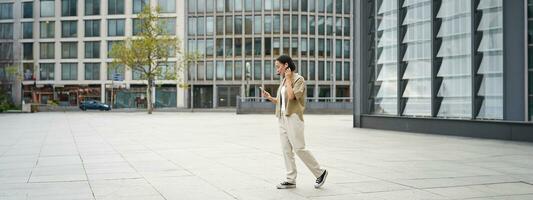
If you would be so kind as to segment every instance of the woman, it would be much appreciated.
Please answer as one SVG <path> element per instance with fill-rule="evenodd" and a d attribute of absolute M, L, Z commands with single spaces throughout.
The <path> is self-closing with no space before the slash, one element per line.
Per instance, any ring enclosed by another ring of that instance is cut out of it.
<path fill-rule="evenodd" d="M 281 145 L 283 149 L 283 154 L 287 171 L 286 180 L 277 185 L 278 189 L 296 188 L 296 183 L 297 171 L 294 156 L 294 152 L 300 158 L 313 174 L 316 178 L 315 188 L 320 188 L 324 183 L 328 174 L 326 170 L 321 168 L 319 164 L 309 150 L 305 148 L 303 113 L 305 108 L 306 86 L 304 78 L 295 72 L 296 67 L 292 59 L 286 55 L 282 55 L 276 59 L 275 63 L 277 74 L 284 77 L 278 89 L 275 99 L 267 92 L 263 90 L 262 95 L 276 105 L 276 115 L 279 121 Z"/>

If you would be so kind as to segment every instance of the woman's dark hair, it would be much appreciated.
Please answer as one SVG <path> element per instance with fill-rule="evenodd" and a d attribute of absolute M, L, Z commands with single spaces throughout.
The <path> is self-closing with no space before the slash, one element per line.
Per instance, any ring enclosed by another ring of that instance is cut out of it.
<path fill-rule="evenodd" d="M 291 71 L 295 71 L 296 69 L 296 67 L 291 57 L 287 55 L 283 55 L 279 56 L 276 60 L 284 65 L 284 64 L 288 64 L 288 68 L 289 67 Z"/>

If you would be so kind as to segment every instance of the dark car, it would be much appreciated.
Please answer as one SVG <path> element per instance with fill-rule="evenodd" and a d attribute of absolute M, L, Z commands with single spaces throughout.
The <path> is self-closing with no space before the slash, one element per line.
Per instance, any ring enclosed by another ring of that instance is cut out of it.
<path fill-rule="evenodd" d="M 111 107 L 108 105 L 107 104 L 96 101 L 84 101 L 80 104 L 79 108 L 84 111 L 89 110 L 99 110 L 103 111 L 103 110 L 107 111 L 111 110 Z"/>

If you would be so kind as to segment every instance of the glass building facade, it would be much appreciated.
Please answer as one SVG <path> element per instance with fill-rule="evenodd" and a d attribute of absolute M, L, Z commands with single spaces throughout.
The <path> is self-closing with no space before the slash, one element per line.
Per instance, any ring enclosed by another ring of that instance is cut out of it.
<path fill-rule="evenodd" d="M 533 117 L 533 52 L 533 0 L 512 1 L 496 0 L 363 0 L 355 3 L 354 13 L 357 25 L 354 30 L 354 91 L 354 127 L 361 127 L 386 129 L 504 139 L 533 141 L 533 127 L 530 123 Z"/>
<path fill-rule="evenodd" d="M 195 0 L 187 0 L 187 51 L 201 53 L 201 59 L 188 67 L 187 79 L 191 85 L 189 89 L 189 102 L 195 102 L 189 106 L 204 108 L 221 107 L 234 107 L 236 103 L 236 96 L 259 97 L 259 86 L 275 94 L 280 81 L 280 76 L 276 74 L 274 63 L 276 58 L 283 54 L 290 55 L 295 61 L 297 72 L 306 78 L 309 101 L 318 101 L 333 97 L 351 97 L 352 57 L 350 51 L 352 47 L 352 1 L 347 0 Z"/>
<path fill-rule="evenodd" d="M 371 4 L 374 12 L 369 32 L 373 41 L 371 51 L 373 59 L 369 66 L 369 74 L 372 91 L 369 96 L 371 104 L 370 113 L 384 115 L 471 119 L 503 119 L 503 61 L 502 0 L 447 0 L 443 1 L 427 0 L 373 0 Z"/>

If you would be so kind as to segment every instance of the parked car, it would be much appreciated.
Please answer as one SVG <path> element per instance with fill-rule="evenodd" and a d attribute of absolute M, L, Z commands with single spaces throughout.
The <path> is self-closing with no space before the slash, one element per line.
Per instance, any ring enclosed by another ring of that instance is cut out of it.
<path fill-rule="evenodd" d="M 96 110 L 107 111 L 111 110 L 111 107 L 108 105 L 104 103 L 98 102 L 100 101 L 96 101 L 90 100 L 92 101 L 84 101 L 80 104 L 79 108 L 84 111 L 89 110 Z"/>

